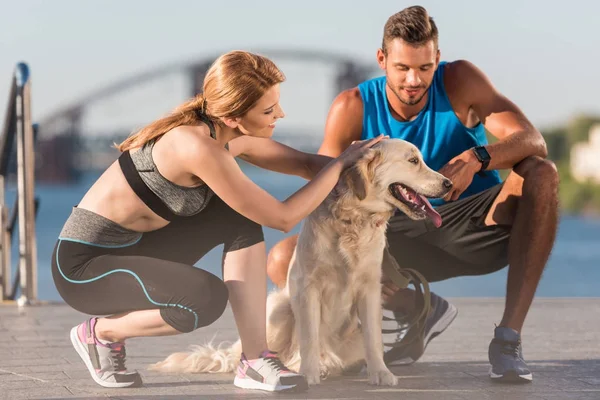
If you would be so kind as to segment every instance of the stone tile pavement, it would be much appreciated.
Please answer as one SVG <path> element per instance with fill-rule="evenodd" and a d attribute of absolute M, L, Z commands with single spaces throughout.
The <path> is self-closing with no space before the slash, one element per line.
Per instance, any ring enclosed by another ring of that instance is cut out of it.
<path fill-rule="evenodd" d="M 0 304 L 0 399 L 14 400 L 21 399 L 167 399 L 261 399 L 274 397 L 288 399 L 477 399 L 530 399 L 534 400 L 583 399 L 600 399 L 600 298 L 536 298 L 523 331 L 524 355 L 534 373 L 534 383 L 524 385 L 493 384 L 488 377 L 487 348 L 496 322 L 501 318 L 503 299 L 461 298 L 451 300 L 459 309 L 458 317 L 445 333 L 431 342 L 425 355 L 418 363 L 408 367 L 394 367 L 393 372 L 400 378 L 398 387 L 374 387 L 369 385 L 364 376 L 348 376 L 324 381 L 321 385 L 301 394 L 278 394 L 243 391 L 232 386 L 233 376 L 228 374 L 197 375 L 193 374 L 165 375 L 144 370 L 147 365 L 160 360 L 173 351 L 186 350 L 190 344 L 204 343 L 215 336 L 219 341 L 238 338 L 230 309 L 212 326 L 187 334 L 172 337 L 134 339 L 128 342 L 128 367 L 141 370 L 145 386 L 137 389 L 105 389 L 95 384 L 71 345 L 68 336 L 68 330 L 86 317 L 63 304 L 47 304 L 20 309 L 14 304 Z"/>

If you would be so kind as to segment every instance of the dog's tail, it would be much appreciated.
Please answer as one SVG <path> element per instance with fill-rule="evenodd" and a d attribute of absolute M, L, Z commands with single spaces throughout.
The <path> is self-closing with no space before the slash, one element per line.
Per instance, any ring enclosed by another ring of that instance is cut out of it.
<path fill-rule="evenodd" d="M 202 346 L 198 345 L 192 346 L 189 352 L 180 352 L 171 354 L 164 360 L 149 366 L 148 370 L 170 373 L 223 373 L 234 372 L 242 353 L 242 347 L 240 339 L 232 344 L 223 342 L 216 346 L 213 343 L 214 339 Z M 299 365 L 299 358 L 297 342 L 294 337 L 294 319 L 287 291 L 276 291 L 269 294 L 267 301 L 267 342 L 270 350 L 277 352 L 281 360 L 286 364 L 292 362 Z"/>
<path fill-rule="evenodd" d="M 224 342 L 215 347 L 212 340 L 203 346 L 196 345 L 191 347 L 190 352 L 180 352 L 171 354 L 163 361 L 153 364 L 148 367 L 149 370 L 171 373 L 224 373 L 233 372 L 238 364 L 241 356 L 241 343 L 239 340 L 231 345 L 227 346 L 228 343 Z"/>

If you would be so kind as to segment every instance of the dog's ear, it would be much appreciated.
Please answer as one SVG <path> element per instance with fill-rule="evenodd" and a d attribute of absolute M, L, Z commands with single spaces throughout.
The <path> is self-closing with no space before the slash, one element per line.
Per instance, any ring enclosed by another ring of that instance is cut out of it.
<path fill-rule="evenodd" d="M 368 149 L 365 153 L 352 167 L 348 168 L 345 177 L 346 183 L 349 188 L 359 200 L 364 200 L 367 195 L 367 188 L 374 179 L 375 173 L 375 169 L 381 161 L 382 154 L 379 150 L 373 149 Z"/>
<path fill-rule="evenodd" d="M 366 196 L 366 187 L 364 178 L 362 172 L 362 170 L 357 163 L 351 167 L 346 170 L 345 177 L 345 182 L 350 192 L 354 194 L 359 200 L 363 200 Z"/>

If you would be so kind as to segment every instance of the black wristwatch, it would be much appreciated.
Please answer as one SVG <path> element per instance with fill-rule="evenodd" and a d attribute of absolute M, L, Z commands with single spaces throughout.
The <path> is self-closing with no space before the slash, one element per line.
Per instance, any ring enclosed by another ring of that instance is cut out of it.
<path fill-rule="evenodd" d="M 491 158 L 489 153 L 485 147 L 483 146 L 477 146 L 472 148 L 473 152 L 478 160 L 482 163 L 481 169 L 478 172 L 479 175 L 483 175 L 490 162 Z"/>

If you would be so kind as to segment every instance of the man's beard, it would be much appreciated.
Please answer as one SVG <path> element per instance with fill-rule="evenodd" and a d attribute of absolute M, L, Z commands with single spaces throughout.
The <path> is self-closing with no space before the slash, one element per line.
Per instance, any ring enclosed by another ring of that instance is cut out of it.
<path fill-rule="evenodd" d="M 418 104 L 424 97 L 428 92 L 429 87 L 430 85 L 424 87 L 420 86 L 419 88 L 423 89 L 423 92 L 421 96 L 417 98 L 405 100 L 402 97 L 397 90 L 390 85 L 388 80 L 388 86 L 396 96 L 398 100 L 402 102 L 403 104 L 411 106 Z M 405 88 L 400 88 L 401 91 Z"/>

